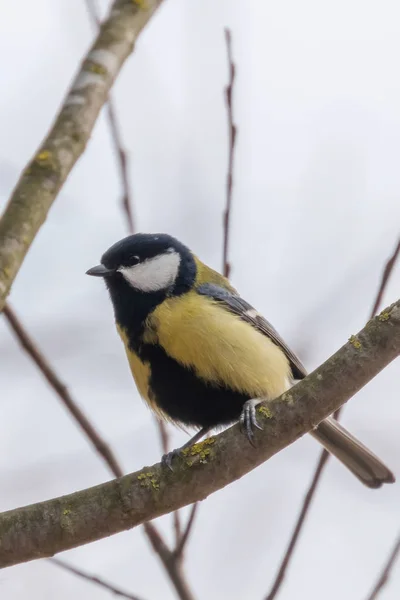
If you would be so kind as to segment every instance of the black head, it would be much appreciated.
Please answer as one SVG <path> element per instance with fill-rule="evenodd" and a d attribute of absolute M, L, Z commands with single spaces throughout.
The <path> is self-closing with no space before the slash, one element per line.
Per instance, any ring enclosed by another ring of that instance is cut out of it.
<path fill-rule="evenodd" d="M 148 234 L 138 233 L 127 237 L 114 244 L 102 255 L 101 264 L 86 271 L 88 275 L 103 277 L 111 295 L 117 318 L 129 311 L 149 312 L 167 296 L 182 294 L 193 286 L 196 274 L 196 266 L 193 255 L 189 249 L 173 237 L 166 234 Z"/>

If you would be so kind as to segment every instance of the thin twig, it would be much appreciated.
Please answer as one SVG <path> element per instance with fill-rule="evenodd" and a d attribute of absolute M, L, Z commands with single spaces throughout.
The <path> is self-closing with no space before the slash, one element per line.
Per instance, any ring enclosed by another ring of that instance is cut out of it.
<path fill-rule="evenodd" d="M 64 405 L 91 442 L 93 446 L 106 463 L 115 477 L 121 477 L 123 473 L 121 468 L 109 445 L 105 442 L 73 399 L 64 383 L 60 379 L 50 364 L 25 329 L 9 304 L 6 304 L 4 308 L 4 315 L 15 335 L 24 349 L 35 363 L 53 389 L 57 394 Z"/>
<path fill-rule="evenodd" d="M 380 592 L 385 585 L 388 581 L 390 574 L 391 569 L 393 568 L 394 564 L 400 553 L 400 536 L 399 536 L 391 553 L 386 564 L 383 569 L 380 575 L 376 584 L 371 593 L 366 600 L 376 600 Z"/>
<path fill-rule="evenodd" d="M 381 282 L 373 307 L 371 311 L 371 318 L 376 314 L 381 304 L 383 295 L 387 285 L 389 278 L 394 267 L 397 259 L 400 253 L 400 237 L 397 244 L 397 245 L 392 255 L 388 260 L 385 266 L 383 273 Z"/>
<path fill-rule="evenodd" d="M 186 581 L 182 568 L 181 561 L 177 560 L 174 553 L 166 544 L 164 540 L 152 523 L 144 523 L 145 532 L 151 543 L 154 550 L 159 557 L 165 568 L 173 584 L 178 595 L 181 600 L 194 600 L 194 597 Z"/>
<path fill-rule="evenodd" d="M 142 600 L 137 596 L 122 590 L 111 584 L 96 576 L 92 576 L 77 568 L 73 566 L 68 564 L 61 560 L 56 558 L 50 558 L 49 560 L 50 562 L 67 571 L 90 582 L 98 585 L 104 588 L 109 591 L 113 594 L 120 597 L 124 598 L 128 600 Z"/>
<path fill-rule="evenodd" d="M 288 567 L 304 524 L 318 486 L 321 476 L 329 458 L 329 454 L 325 449 L 321 451 L 320 457 L 311 482 L 302 504 L 301 510 L 290 538 L 290 540 L 278 570 L 277 574 L 270 591 L 266 597 L 266 600 L 273 600 L 276 596 L 283 582 Z M 400 253 L 400 239 L 394 252 L 387 261 L 383 271 L 380 283 L 369 318 L 372 319 L 378 311 L 385 290 L 397 259 Z M 338 419 L 341 413 L 342 407 L 334 412 L 334 418 Z"/>
<path fill-rule="evenodd" d="M 224 29 L 226 43 L 229 73 L 228 85 L 224 88 L 224 95 L 227 109 L 229 150 L 228 161 L 228 168 L 226 190 L 226 205 L 223 216 L 223 273 L 225 277 L 229 277 L 231 269 L 229 261 L 229 248 L 230 224 L 232 201 L 233 177 L 234 154 L 237 131 L 233 118 L 233 89 L 236 71 L 235 65 L 233 61 L 231 39 L 231 31 L 227 28 Z"/>
<path fill-rule="evenodd" d="M 282 583 L 286 573 L 286 570 L 293 554 L 297 541 L 306 517 L 317 485 L 322 471 L 329 455 L 327 451 L 323 450 L 308 491 L 304 499 L 301 511 L 292 534 L 290 541 L 275 579 L 272 587 L 266 599 L 267 600 L 272 600 L 276 595 Z"/>
<path fill-rule="evenodd" d="M 123 146 L 121 128 L 119 124 L 113 99 L 109 94 L 106 105 L 108 118 L 112 140 L 116 154 L 118 158 L 118 162 L 123 193 L 121 202 L 124 213 L 125 213 L 130 233 L 134 233 L 134 222 L 132 206 L 132 195 L 131 188 L 128 177 L 128 158 L 127 153 Z M 97 29 L 100 25 L 97 8 L 94 0 L 85 0 L 86 6 L 94 27 Z"/>
<path fill-rule="evenodd" d="M 199 505 L 198 503 L 194 503 L 191 510 L 186 526 L 183 532 L 178 540 L 174 553 L 177 559 L 179 560 L 183 558 L 185 547 L 188 541 L 194 522 L 195 518 Z"/>

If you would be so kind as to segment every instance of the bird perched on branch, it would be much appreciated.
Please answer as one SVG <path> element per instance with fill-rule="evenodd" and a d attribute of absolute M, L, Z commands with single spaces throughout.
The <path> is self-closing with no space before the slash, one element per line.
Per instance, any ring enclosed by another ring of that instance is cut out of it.
<path fill-rule="evenodd" d="M 117 328 L 124 343 L 132 373 L 140 394 L 158 416 L 181 425 L 195 427 L 199 431 L 185 446 L 164 456 L 162 461 L 170 467 L 174 456 L 215 427 L 240 421 L 242 429 L 252 444 L 255 430 L 260 427 L 257 421 L 256 406 L 261 401 L 278 397 L 296 381 L 307 376 L 305 368 L 268 321 L 241 297 L 226 278 L 204 264 L 182 243 L 167 234 L 134 234 L 116 243 L 103 254 L 101 264 L 88 270 L 87 274 L 104 278 L 113 303 Z M 334 420 L 326 419 L 311 434 L 331 453 L 337 457 L 361 482 L 373 489 L 394 481 L 393 473 L 370 451 Z"/>

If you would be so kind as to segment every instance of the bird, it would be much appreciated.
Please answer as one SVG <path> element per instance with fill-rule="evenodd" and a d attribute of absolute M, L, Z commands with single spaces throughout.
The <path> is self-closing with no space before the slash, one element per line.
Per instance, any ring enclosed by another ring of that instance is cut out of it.
<path fill-rule="evenodd" d="M 156 415 L 183 428 L 192 428 L 198 431 L 187 443 L 163 456 L 162 463 L 173 470 L 173 460 L 184 449 L 216 429 L 239 421 L 242 431 L 254 446 L 255 429 L 262 429 L 257 419 L 257 406 L 261 401 L 277 398 L 296 382 L 308 376 L 305 367 L 270 323 L 251 305 L 242 298 L 226 277 L 203 263 L 187 246 L 168 234 L 136 233 L 122 239 L 114 244 L 102 255 L 100 264 L 88 270 L 86 274 L 104 279 L 113 306 L 117 330 L 124 344 L 131 371 L 139 393 Z M 394 475 L 385 464 L 334 419 L 330 417 L 319 424 L 311 434 L 367 487 L 376 488 L 395 481 Z"/>

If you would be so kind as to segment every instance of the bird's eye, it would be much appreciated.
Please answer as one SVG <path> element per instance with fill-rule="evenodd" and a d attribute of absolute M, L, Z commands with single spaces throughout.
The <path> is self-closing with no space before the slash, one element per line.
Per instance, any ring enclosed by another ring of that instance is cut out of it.
<path fill-rule="evenodd" d="M 132 255 L 129 260 L 130 264 L 132 265 L 136 264 L 140 262 L 140 257 L 136 255 Z"/>

